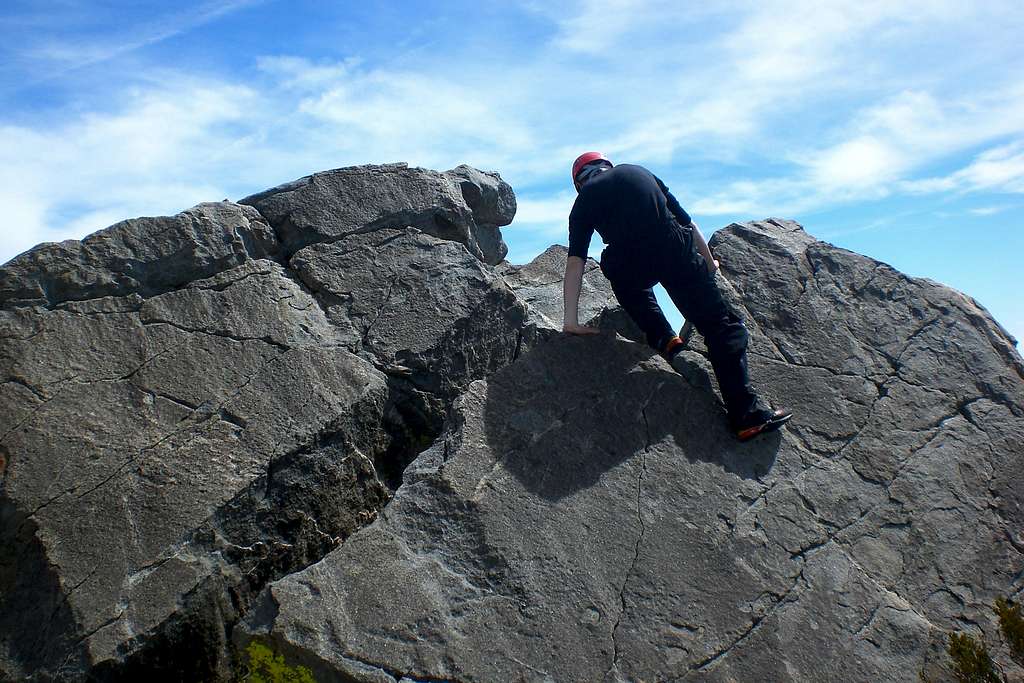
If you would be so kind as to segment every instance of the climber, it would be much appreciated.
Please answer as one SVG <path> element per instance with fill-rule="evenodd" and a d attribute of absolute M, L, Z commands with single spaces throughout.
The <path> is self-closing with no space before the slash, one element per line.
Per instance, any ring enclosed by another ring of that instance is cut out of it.
<path fill-rule="evenodd" d="M 596 229 L 606 246 L 599 263 L 618 301 L 645 334 L 647 343 L 672 363 L 685 345 L 668 323 L 651 288 L 660 282 L 688 322 L 692 322 L 705 340 L 709 356 L 723 396 L 731 429 L 742 442 L 780 427 L 793 416 L 790 410 L 765 408 L 749 384 L 746 355 L 748 333 L 740 317 L 725 302 L 714 278 L 718 267 L 701 232 L 662 181 L 642 166 L 623 164 L 614 166 L 601 152 L 588 152 L 577 158 L 572 167 L 572 178 L 578 194 L 569 217 L 569 247 L 564 280 L 564 332 L 575 334 L 598 334 L 598 330 L 581 325 L 578 320 L 578 305 L 584 267 L 593 233 Z"/>

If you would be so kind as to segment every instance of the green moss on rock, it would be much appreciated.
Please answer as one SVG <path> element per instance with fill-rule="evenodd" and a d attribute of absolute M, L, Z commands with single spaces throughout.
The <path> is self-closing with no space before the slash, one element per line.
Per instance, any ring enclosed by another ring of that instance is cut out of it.
<path fill-rule="evenodd" d="M 952 661 L 954 678 L 959 683 L 1003 683 L 1003 679 L 998 674 L 994 663 L 984 643 L 967 634 L 957 633 L 949 636 L 948 652 Z"/>
<path fill-rule="evenodd" d="M 999 620 L 1000 629 L 1013 655 L 1019 659 L 1024 659 L 1024 618 L 1020 604 L 1016 604 L 1011 600 L 1000 597 L 996 600 L 994 608 Z"/>
<path fill-rule="evenodd" d="M 301 665 L 291 666 L 287 664 L 283 655 L 276 653 L 266 645 L 255 640 L 249 642 L 245 650 L 247 675 L 240 679 L 248 683 L 316 683 L 309 669 Z"/>

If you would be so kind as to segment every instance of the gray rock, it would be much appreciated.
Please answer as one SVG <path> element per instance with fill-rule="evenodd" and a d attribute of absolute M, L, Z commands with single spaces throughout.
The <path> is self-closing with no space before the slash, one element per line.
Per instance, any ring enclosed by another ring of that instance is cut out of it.
<path fill-rule="evenodd" d="M 754 338 L 751 360 L 755 382 L 773 401 L 797 408 L 791 428 L 744 445 L 728 435 L 711 381 L 695 381 L 703 370 L 699 354 L 687 352 L 688 368 L 682 377 L 646 348 L 621 338 L 557 338 L 533 348 L 487 380 L 474 382 L 457 403 L 445 434 L 407 468 L 402 486 L 377 520 L 309 568 L 271 583 L 234 634 L 238 645 L 256 637 L 321 672 L 325 680 L 823 680 L 868 681 L 949 677 L 945 634 L 965 629 L 994 644 L 1000 639 L 991 606 L 995 597 L 1024 594 L 1024 483 L 1024 372 L 1010 340 L 980 306 L 952 290 L 814 240 L 794 223 L 775 220 L 728 227 L 713 240 L 732 297 L 743 304 Z"/>
<path fill-rule="evenodd" d="M 526 265 L 502 263 L 496 269 L 505 281 L 526 304 L 528 312 L 527 325 L 536 338 L 549 339 L 562 329 L 564 317 L 563 292 L 563 279 L 568 249 L 562 245 L 552 245 Z M 577 318 L 584 324 L 620 334 L 632 340 L 642 340 L 644 335 L 618 304 L 609 283 L 602 273 L 597 261 L 588 258 L 584 270 Z"/>
<path fill-rule="evenodd" d="M 43 244 L 11 260 L 0 269 L 0 307 L 41 304 L 49 307 L 64 302 L 136 293 L 145 296 L 161 293 L 241 264 L 246 260 L 273 257 L 279 248 L 275 235 L 265 220 L 252 208 L 227 202 L 201 204 L 172 217 L 142 218 L 126 220 L 82 240 Z"/>
<path fill-rule="evenodd" d="M 513 360 L 521 344 L 520 333 L 527 311 L 511 289 L 485 265 L 470 256 L 460 244 L 431 236 L 413 228 L 402 230 L 386 229 L 352 235 L 337 242 L 316 244 L 300 250 L 290 261 L 293 271 L 319 299 L 341 339 L 353 349 L 367 351 L 392 372 L 411 378 L 418 388 L 453 399 L 470 380 L 484 376 Z"/>
<path fill-rule="evenodd" d="M 563 278 L 568 249 L 562 245 L 552 245 L 528 264 L 518 265 L 504 263 L 497 269 L 504 279 L 529 306 L 538 324 L 560 330 L 563 320 Z M 579 320 L 588 322 L 606 307 L 617 305 L 609 284 L 600 273 L 599 264 L 592 259 L 588 259 L 585 265 L 581 290 L 581 304 L 579 308 Z"/>
<path fill-rule="evenodd" d="M 508 250 L 502 238 L 499 227 L 510 224 L 516 212 L 516 201 L 511 186 L 501 180 L 497 174 L 483 172 L 466 165 L 461 165 L 444 174 L 461 189 L 463 198 L 472 210 L 475 224 L 474 237 L 486 263 L 496 265 L 504 259 Z"/>
<path fill-rule="evenodd" d="M 400 167 L 337 170 L 292 185 L 313 188 L 352 232 L 338 232 L 334 214 L 326 209 L 319 224 L 304 211 L 314 204 L 303 190 L 265 193 L 279 211 L 269 223 L 251 205 L 203 204 L 174 217 L 128 220 L 79 242 L 38 246 L 0 269 L 4 295 L 0 312 L 0 568 L 0 679 L 136 679 L 157 674 L 193 680 L 231 679 L 234 657 L 226 636 L 264 584 L 315 562 L 376 516 L 402 478 L 402 469 L 439 434 L 448 405 L 469 383 L 504 367 L 535 342 L 522 300 L 479 257 L 498 261 L 504 253 L 497 226 L 509 222 L 516 206 L 511 189 L 496 176 L 465 167 L 443 174 Z M 304 216 L 306 233 L 293 233 L 281 215 Z M 404 220 L 447 230 L 445 240 L 404 224 Z"/>
<path fill-rule="evenodd" d="M 436 237 L 461 243 L 478 259 L 492 265 L 501 261 L 508 252 L 497 227 L 510 223 L 515 213 L 515 200 L 511 188 L 495 174 L 484 173 L 465 166 L 443 173 L 408 167 L 405 163 L 342 168 L 315 174 L 243 199 L 239 203 L 253 205 L 273 225 L 290 254 L 315 242 L 329 242 L 354 234 L 388 228 L 414 227 Z"/>
<path fill-rule="evenodd" d="M 368 362 L 329 342 L 330 328 L 316 303 L 273 262 L 259 261 L 138 303 L 137 310 L 118 310 L 126 302 L 104 299 L 51 311 L 34 310 L 32 335 L 4 339 L 2 362 L 6 377 L 0 445 L 5 455 L 2 506 L 4 546 L 15 550 L 0 560 L 0 592 L 6 599 L 0 615 L 0 664 L 9 677 L 19 678 L 33 672 L 68 679 L 138 651 L 164 623 L 190 607 L 188 597 L 214 582 L 237 588 L 245 583 L 238 564 L 224 560 L 223 542 L 198 544 L 189 537 L 230 511 L 239 496 L 261 498 L 276 495 L 269 469 L 279 469 L 327 439 L 349 445 L 342 470 L 358 467 L 371 486 L 334 485 L 350 500 L 349 509 L 305 523 L 339 537 L 357 528 L 350 518 L 373 513 L 387 499 L 372 462 L 390 446 L 381 426 L 388 393 L 386 379 Z M 293 569 L 309 558 L 295 547 L 280 564 Z M 331 477 L 306 477 L 306 488 L 331 487 Z"/>
<path fill-rule="evenodd" d="M 637 339 L 593 261 L 586 268 L 580 318 L 607 330 L 600 338 L 559 335 L 565 250 L 554 246 L 525 267 L 506 264 L 499 230 L 516 210 L 511 189 L 496 176 L 465 167 L 442 173 L 393 165 L 330 170 L 234 203 L 203 204 L 175 217 L 126 221 L 77 243 L 40 246 L 0 268 L 0 620 L 0 679 L 131 680 L 154 676 L 194 680 L 231 680 L 237 647 L 259 638 L 326 681 L 501 680 L 912 680 L 942 677 L 946 632 L 965 629 L 996 642 L 993 597 L 1023 593 L 1024 367 L 1009 337 L 977 303 L 955 292 L 815 240 L 794 223 L 777 220 L 730 226 L 712 240 L 724 268 L 723 288 L 749 321 L 754 380 L 771 401 L 797 407 L 788 430 L 743 446 L 727 434 L 713 379 L 696 343 L 671 368 Z"/>

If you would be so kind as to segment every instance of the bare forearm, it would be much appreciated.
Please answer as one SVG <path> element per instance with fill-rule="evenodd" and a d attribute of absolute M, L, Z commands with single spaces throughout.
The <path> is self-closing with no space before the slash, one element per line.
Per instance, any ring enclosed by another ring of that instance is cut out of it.
<path fill-rule="evenodd" d="M 563 286 L 564 326 L 578 325 L 578 305 L 585 263 L 583 259 L 577 256 L 567 257 Z"/>
<path fill-rule="evenodd" d="M 706 241 L 697 224 L 691 221 L 690 226 L 693 234 L 694 244 L 698 251 L 704 258 L 707 264 L 709 271 L 713 273 L 717 268 L 716 262 L 712 256 Z"/>

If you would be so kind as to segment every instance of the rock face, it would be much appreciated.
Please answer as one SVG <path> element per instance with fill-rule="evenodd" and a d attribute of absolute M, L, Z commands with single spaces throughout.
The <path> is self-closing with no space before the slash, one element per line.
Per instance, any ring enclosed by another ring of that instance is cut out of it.
<path fill-rule="evenodd" d="M 497 226 L 511 220 L 515 205 L 512 190 L 495 175 L 463 167 L 445 174 L 393 165 L 340 170 L 316 175 L 249 200 L 261 208 L 227 202 L 201 205 L 173 217 L 128 220 L 79 242 L 42 245 L 0 268 L 0 471 L 3 477 L 0 505 L 0 677 L 14 679 L 130 678 L 137 671 L 176 671 L 195 680 L 231 675 L 226 632 L 264 583 L 317 560 L 374 517 L 401 478 L 401 469 L 439 433 L 448 404 L 469 383 L 509 363 L 539 335 L 529 309 L 506 283 L 479 259 L 499 260 L 505 252 Z M 331 218 L 307 230 L 312 206 Z"/>
<path fill-rule="evenodd" d="M 691 351 L 682 377 L 642 346 L 617 338 L 564 338 L 539 346 L 488 379 L 474 382 L 458 401 L 445 434 L 406 470 L 404 483 L 381 517 L 315 565 L 272 583 L 236 634 L 236 639 L 265 638 L 327 680 L 591 681 L 598 680 L 918 680 L 919 675 L 944 676 L 946 632 L 968 629 L 998 641 L 991 605 L 996 595 L 1020 595 L 1022 589 L 1024 370 L 1011 342 L 975 302 L 936 284 L 906 277 L 881 264 L 816 241 L 793 222 L 776 221 L 728 227 L 713 240 L 736 302 L 744 302 L 755 336 L 751 360 L 758 383 L 775 402 L 795 406 L 799 414 L 788 431 L 745 445 L 727 435 L 709 380 L 686 382 L 705 371 L 703 359 Z"/>
<path fill-rule="evenodd" d="M 285 249 L 290 253 L 316 242 L 333 242 L 358 233 L 411 226 L 438 238 L 460 242 L 475 256 L 487 264 L 498 264 L 508 252 L 498 228 L 511 222 L 516 210 L 514 192 L 497 176 L 462 165 L 444 174 L 420 169 L 410 169 L 402 163 L 380 166 L 363 166 L 346 168 L 315 174 L 244 199 L 240 203 L 254 206 L 274 227 Z"/>
<path fill-rule="evenodd" d="M 530 321 L 540 330 L 556 330 L 561 328 L 563 316 L 563 277 L 568 250 L 564 245 L 552 245 L 527 265 L 515 265 L 505 262 L 498 266 L 497 271 L 527 305 L 530 312 Z M 580 321 L 589 321 L 608 329 L 614 329 L 630 339 L 641 340 L 643 336 L 639 329 L 618 306 L 609 283 L 604 277 L 597 262 L 588 258 L 584 271 L 580 297 L 579 316 Z"/>
<path fill-rule="evenodd" d="M 726 274 L 723 286 L 749 322 L 754 380 L 769 398 L 798 410 L 789 430 L 742 446 L 728 435 L 704 357 L 688 350 L 674 370 L 640 343 L 593 261 L 587 265 L 580 316 L 607 329 L 602 337 L 570 338 L 559 335 L 564 248 L 553 247 L 526 266 L 507 265 L 499 227 L 513 218 L 515 197 L 501 178 L 465 166 L 443 173 L 392 165 L 326 171 L 235 203 L 204 204 L 173 217 L 129 220 L 81 241 L 37 247 L 0 268 L 0 680 L 230 680 L 246 643 L 258 638 L 325 681 L 910 680 L 943 674 L 945 633 L 965 629 L 997 641 L 991 602 L 1024 591 L 1024 443 L 1024 366 L 1008 337 L 979 305 L 954 291 L 815 240 L 794 223 L 774 221 L 728 226 L 712 241 Z"/>
<path fill-rule="evenodd" d="M 226 202 L 201 204 L 174 217 L 130 219 L 81 240 L 40 245 L 6 264 L 0 272 L 0 304 L 5 306 L 37 304 L 50 307 L 60 303 L 134 294 L 150 296 L 168 291 L 239 265 L 251 259 L 267 258 L 277 251 L 278 244 L 273 231 L 259 213 L 250 208 Z"/>

